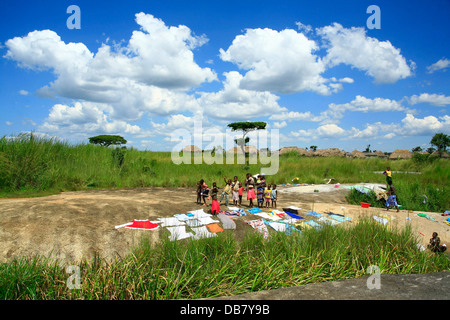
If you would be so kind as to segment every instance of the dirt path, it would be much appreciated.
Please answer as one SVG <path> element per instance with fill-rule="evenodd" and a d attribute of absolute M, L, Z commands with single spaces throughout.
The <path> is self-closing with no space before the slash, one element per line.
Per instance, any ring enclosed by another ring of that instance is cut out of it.
<path fill-rule="evenodd" d="M 67 263 L 76 262 L 85 257 L 90 259 L 96 251 L 104 261 L 111 261 L 117 257 L 124 257 L 135 246 L 139 243 L 140 237 L 147 236 L 156 242 L 162 233 L 161 229 L 153 231 L 132 230 L 123 228 L 115 229 L 116 225 L 124 224 L 134 219 L 148 219 L 155 220 L 160 217 L 168 217 L 178 213 L 185 213 L 190 210 L 196 210 L 203 207 L 195 203 L 196 198 L 195 189 L 179 188 L 146 188 L 144 189 L 130 189 L 65 192 L 58 195 L 39 198 L 9 199 L 0 199 L 0 262 L 5 262 L 17 258 L 32 256 L 36 254 L 57 258 Z M 279 189 L 278 209 L 292 205 L 321 213 L 330 211 L 352 217 L 355 222 L 361 215 L 373 215 L 387 212 L 384 210 L 372 208 L 367 209 L 346 204 L 345 195 L 348 190 L 342 189 L 329 191 L 311 192 L 311 188 L 294 192 L 285 187 Z M 447 218 L 435 213 L 430 213 L 438 222 L 434 222 L 405 211 L 397 213 L 391 210 L 387 213 L 392 216 L 390 224 L 397 226 L 403 226 L 410 222 L 425 246 L 434 231 L 438 232 L 443 242 L 449 244 L 450 227 L 442 222 Z M 256 216 L 250 215 L 236 219 L 237 230 L 233 231 L 239 237 L 251 229 L 243 220 L 259 218 Z M 244 209 L 247 209 L 247 201 L 244 201 Z M 405 220 L 408 214 L 412 221 Z"/>

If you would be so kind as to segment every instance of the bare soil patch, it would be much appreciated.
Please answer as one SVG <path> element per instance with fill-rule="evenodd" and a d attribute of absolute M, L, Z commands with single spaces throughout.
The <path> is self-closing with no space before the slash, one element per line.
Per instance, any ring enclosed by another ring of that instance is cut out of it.
<path fill-rule="evenodd" d="M 66 263 L 75 263 L 84 258 L 91 259 L 96 252 L 103 260 L 110 262 L 117 258 L 126 256 L 133 247 L 137 246 L 142 236 L 149 237 L 154 244 L 163 236 L 169 235 L 161 228 L 151 231 L 136 230 L 121 228 L 115 230 L 115 226 L 129 222 L 135 219 L 146 219 L 155 220 L 160 217 L 169 217 L 175 214 L 204 208 L 207 213 L 209 209 L 197 204 L 195 188 L 143 188 L 139 189 L 123 189 L 68 192 L 40 198 L 0 199 L 0 263 L 36 255 L 55 258 Z M 389 225 L 400 227 L 410 223 L 417 234 L 421 243 L 426 246 L 433 232 L 438 232 L 443 243 L 449 244 L 450 227 L 442 222 L 447 219 L 438 213 L 427 213 L 439 222 L 436 222 L 417 216 L 417 212 L 411 213 L 403 209 L 398 213 L 393 210 L 387 210 L 372 208 L 364 208 L 346 203 L 345 196 L 348 190 L 339 187 L 334 190 L 316 189 L 320 192 L 311 192 L 311 188 L 288 190 L 295 187 L 279 187 L 279 198 L 277 204 L 277 210 L 289 206 L 295 206 L 303 208 L 305 212 L 313 210 L 322 213 L 330 211 L 352 217 L 352 223 L 356 223 L 360 217 L 388 213 L 392 218 Z M 235 233 L 237 239 L 253 229 L 243 221 L 260 217 L 249 214 L 245 217 L 235 218 L 237 229 L 225 231 Z M 248 210 L 248 201 L 243 200 L 243 208 Z M 408 215 L 411 221 L 407 220 Z"/>

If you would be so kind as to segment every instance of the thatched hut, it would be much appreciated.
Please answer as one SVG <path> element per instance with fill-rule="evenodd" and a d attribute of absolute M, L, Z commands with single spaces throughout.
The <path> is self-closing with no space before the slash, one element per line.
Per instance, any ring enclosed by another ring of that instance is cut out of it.
<path fill-rule="evenodd" d="M 343 149 L 342 152 L 340 149 L 336 148 L 330 148 L 326 149 L 319 149 L 314 152 L 315 157 L 316 156 L 325 157 L 345 157 L 346 153 Z"/>
<path fill-rule="evenodd" d="M 251 145 L 243 147 L 246 154 L 254 154 L 259 152 L 257 148 L 255 146 Z M 225 152 L 229 153 L 238 154 L 242 154 L 242 150 L 240 146 L 235 146 L 237 147 L 230 148 L 230 149 Z"/>
<path fill-rule="evenodd" d="M 307 152 L 306 149 L 301 148 L 297 147 L 293 146 L 295 147 L 284 147 L 280 149 L 279 153 L 280 155 L 291 152 L 296 152 L 301 155 L 306 155 Z"/>
<path fill-rule="evenodd" d="M 198 147 L 194 145 L 190 145 L 185 147 L 182 149 L 182 152 L 201 153 L 202 152 L 202 151 L 203 150 Z"/>
<path fill-rule="evenodd" d="M 413 154 L 411 151 L 407 150 L 396 150 L 389 156 L 389 160 L 406 159 L 411 159 Z"/>
<path fill-rule="evenodd" d="M 353 158 L 365 158 L 365 154 L 363 152 L 356 150 L 355 150 L 351 153 Z"/>

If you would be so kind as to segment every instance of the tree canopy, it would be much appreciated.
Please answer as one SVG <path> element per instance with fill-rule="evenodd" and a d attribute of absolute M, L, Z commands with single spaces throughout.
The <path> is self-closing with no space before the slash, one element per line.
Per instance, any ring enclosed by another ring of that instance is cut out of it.
<path fill-rule="evenodd" d="M 113 145 L 118 145 L 125 144 L 128 142 L 123 137 L 116 135 L 97 135 L 99 136 L 90 137 L 89 140 L 90 143 L 108 147 L 108 146 Z"/>
<path fill-rule="evenodd" d="M 241 130 L 244 132 L 244 135 L 249 132 L 255 130 L 264 130 L 266 127 L 267 123 L 263 122 L 236 122 L 228 124 L 228 127 L 232 128 L 232 131 L 236 131 Z"/>
<path fill-rule="evenodd" d="M 433 137 L 430 142 L 430 144 L 436 146 L 438 151 L 440 155 L 441 154 L 444 152 L 446 152 L 447 147 L 450 146 L 450 137 L 447 135 L 443 133 L 436 133 Z"/>

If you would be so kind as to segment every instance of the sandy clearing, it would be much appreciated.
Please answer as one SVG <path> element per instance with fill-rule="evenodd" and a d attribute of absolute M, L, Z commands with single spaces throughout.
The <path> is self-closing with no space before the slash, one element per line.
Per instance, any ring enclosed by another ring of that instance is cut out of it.
<path fill-rule="evenodd" d="M 165 230 L 144 231 L 121 228 L 115 229 L 116 225 L 124 224 L 134 219 L 155 219 L 202 208 L 196 201 L 196 194 L 193 188 L 143 188 L 139 189 L 124 189 L 66 192 L 56 195 L 38 198 L 0 199 L 0 262 L 6 262 L 15 258 L 28 257 L 35 255 L 51 256 L 66 263 L 76 263 L 84 258 L 91 258 L 96 252 L 104 260 L 110 262 L 116 258 L 126 256 L 133 247 L 137 245 L 142 236 L 149 237 L 155 243 L 162 235 L 166 236 Z M 353 223 L 363 216 L 386 214 L 391 215 L 390 226 L 402 227 L 409 223 L 425 247 L 433 231 L 437 232 L 444 243 L 450 244 L 450 227 L 442 222 L 447 219 L 438 213 L 427 213 L 439 222 L 435 222 L 416 215 L 420 212 L 410 213 L 404 209 L 398 213 L 375 208 L 363 208 L 345 203 L 345 195 L 349 190 L 328 185 L 314 186 L 279 186 L 278 209 L 289 206 L 298 206 L 306 212 L 313 210 L 322 213 L 330 211 L 352 217 Z M 243 221 L 259 217 L 250 215 L 236 219 L 236 236 L 240 237 L 252 228 Z M 243 201 L 243 209 L 247 209 L 248 201 Z"/>

